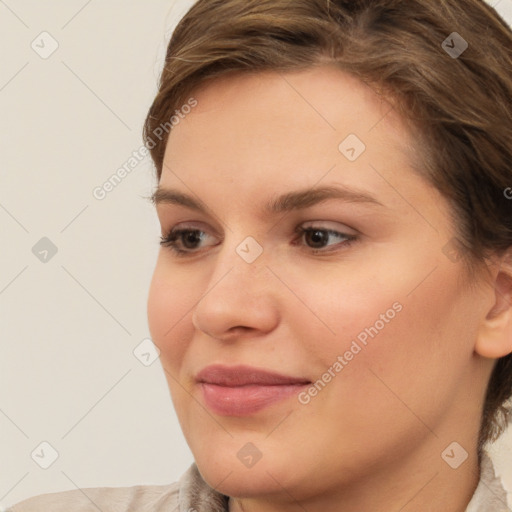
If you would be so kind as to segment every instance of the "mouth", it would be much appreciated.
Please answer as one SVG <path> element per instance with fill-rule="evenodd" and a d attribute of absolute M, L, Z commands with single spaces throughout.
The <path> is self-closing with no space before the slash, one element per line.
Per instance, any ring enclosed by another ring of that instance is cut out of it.
<path fill-rule="evenodd" d="M 227 416 L 244 416 L 253 414 L 275 403 L 292 397 L 311 384 L 309 380 L 304 378 L 282 375 L 277 373 L 248 366 L 241 366 L 229 367 L 218 365 L 213 365 L 203 369 L 197 376 L 196 380 L 201 389 L 203 398 L 206 405 L 211 411 L 217 414 Z"/>

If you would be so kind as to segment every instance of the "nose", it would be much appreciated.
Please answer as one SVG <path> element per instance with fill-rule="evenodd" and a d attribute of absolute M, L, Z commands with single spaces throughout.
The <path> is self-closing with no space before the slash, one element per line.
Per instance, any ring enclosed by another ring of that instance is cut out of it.
<path fill-rule="evenodd" d="M 240 257 L 233 246 L 229 247 L 225 246 L 216 256 L 213 270 L 205 284 L 202 297 L 197 304 L 192 315 L 192 321 L 195 328 L 216 339 L 228 341 L 246 336 L 255 336 L 270 332 L 275 328 L 279 320 L 277 288 L 281 285 L 266 265 L 265 251 L 256 261 L 248 263 Z"/>

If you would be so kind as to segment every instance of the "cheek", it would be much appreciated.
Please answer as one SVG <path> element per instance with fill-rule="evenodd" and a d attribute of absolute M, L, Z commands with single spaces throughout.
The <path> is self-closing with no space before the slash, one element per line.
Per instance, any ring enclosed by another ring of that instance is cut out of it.
<path fill-rule="evenodd" d="M 398 259 L 396 254 L 376 261 L 366 269 L 354 268 L 352 272 L 327 272 L 313 277 L 314 286 L 311 285 L 311 274 L 306 281 L 299 273 L 289 276 L 297 295 L 304 298 L 311 311 L 306 311 L 301 303 L 293 307 L 290 325 L 295 325 L 298 338 L 304 340 L 306 352 L 320 363 L 315 365 L 318 374 L 333 365 L 339 356 L 347 354 L 349 374 L 355 379 L 368 379 L 368 370 L 358 374 L 356 369 L 372 367 L 376 373 L 381 371 L 392 376 L 392 381 L 401 387 L 423 380 L 427 383 L 434 377 L 450 381 L 450 371 L 461 372 L 472 355 L 471 340 L 476 327 L 468 314 L 471 299 L 458 288 L 459 268 L 454 268 L 450 262 L 433 257 L 428 262 L 423 251 L 423 265 L 417 265 L 418 257 L 410 257 L 410 248 L 403 259 Z M 434 271 L 425 279 L 430 270 Z"/>
<path fill-rule="evenodd" d="M 148 324 L 152 339 L 161 352 L 162 364 L 175 370 L 178 366 L 186 349 L 186 343 L 179 340 L 185 340 L 190 326 L 190 310 L 193 304 L 192 292 L 190 282 L 184 283 L 182 277 L 179 272 L 173 272 L 166 270 L 160 256 L 151 281 L 148 295 L 147 308 Z"/>
<path fill-rule="evenodd" d="M 322 362 L 328 367 L 333 365 L 339 355 L 344 356 L 343 368 L 333 380 L 332 391 L 322 392 L 325 396 L 320 399 L 329 411 L 339 410 L 339 424 L 347 428 L 351 435 L 372 438 L 383 431 L 393 432 L 407 427 L 420 433 L 428 432 L 422 422 L 434 428 L 452 404 L 471 360 L 476 326 L 468 313 L 470 307 L 469 300 L 457 287 L 456 276 L 440 267 L 431 278 L 411 293 L 411 288 L 398 285 L 398 281 L 376 282 L 372 292 L 366 289 L 367 301 L 341 301 L 349 296 L 339 294 L 338 322 L 336 328 L 338 335 L 335 344 L 323 344 Z"/>
<path fill-rule="evenodd" d="M 371 271 L 366 272 L 362 271 L 347 272 L 328 269 L 323 271 L 322 275 L 312 276 L 310 272 L 306 273 L 307 279 L 303 275 L 287 276 L 288 282 L 293 282 L 295 295 L 301 298 L 302 302 L 292 299 L 282 308 L 286 315 L 291 315 L 284 322 L 296 328 L 296 339 L 302 339 L 304 348 L 322 362 L 324 367 L 334 363 L 338 355 L 342 355 L 353 347 L 353 353 L 347 356 L 353 360 L 352 355 L 357 352 L 357 359 L 364 359 L 368 348 L 372 345 L 372 341 L 383 338 L 392 330 L 397 331 L 396 325 L 404 314 L 404 296 L 397 281 L 390 280 L 385 282 Z M 360 351 L 352 342 L 359 344 Z"/>

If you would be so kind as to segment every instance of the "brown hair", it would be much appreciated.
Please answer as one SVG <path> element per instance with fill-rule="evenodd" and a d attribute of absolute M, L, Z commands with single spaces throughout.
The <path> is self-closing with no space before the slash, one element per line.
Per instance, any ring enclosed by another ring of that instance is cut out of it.
<path fill-rule="evenodd" d="M 456 242 L 471 267 L 493 253 L 500 254 L 512 247 L 512 203 L 505 192 L 512 186 L 512 31 L 496 11 L 482 0 L 198 0 L 178 24 L 170 40 L 156 98 L 150 108 L 144 126 L 144 140 L 151 153 L 160 180 L 169 130 L 162 131 L 178 108 L 185 104 L 194 90 L 208 81 L 231 72 L 296 71 L 330 63 L 358 78 L 388 98 L 410 128 L 415 138 L 416 167 L 450 202 L 457 231 Z M 497 360 L 488 387 L 482 417 L 479 446 L 498 437 L 505 428 L 510 411 L 509 399 L 512 394 L 512 354 Z M 456 48 L 464 40 L 468 45 L 461 55 L 449 54 L 450 48 Z"/>

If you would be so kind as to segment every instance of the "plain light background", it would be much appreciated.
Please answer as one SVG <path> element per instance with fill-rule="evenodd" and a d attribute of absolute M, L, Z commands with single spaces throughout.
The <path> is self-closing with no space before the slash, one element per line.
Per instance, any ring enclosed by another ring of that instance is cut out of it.
<path fill-rule="evenodd" d="M 193 461 L 178 423 L 159 360 L 148 366 L 134 355 L 145 351 L 144 345 L 136 349 L 149 335 L 146 312 L 147 293 L 157 255 L 160 232 L 155 211 L 144 197 L 151 194 L 156 183 L 150 158 L 146 156 L 103 201 L 93 197 L 93 190 L 104 183 L 142 147 L 142 123 L 155 94 L 167 42 L 176 23 L 194 2 L 190 0 L 51 0 L 0 0 L 1 65 L 0 70 L 0 232 L 2 236 L 0 275 L 0 318 L 2 335 L 0 365 L 0 503 L 7 506 L 33 495 L 79 488 L 169 483 L 177 480 Z M 507 488 L 512 491 L 512 430 L 493 447 L 493 458 Z M 494 0 L 490 2 L 511 24 L 512 0 Z M 40 466 L 50 463 L 54 449 L 59 456 L 46 470 Z"/>

